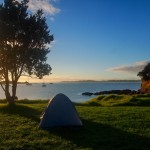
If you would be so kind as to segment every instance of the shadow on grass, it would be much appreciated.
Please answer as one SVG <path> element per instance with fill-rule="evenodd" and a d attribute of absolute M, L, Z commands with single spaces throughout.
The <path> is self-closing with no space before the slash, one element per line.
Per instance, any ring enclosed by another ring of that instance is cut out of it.
<path fill-rule="evenodd" d="M 14 115 L 17 115 L 28 118 L 36 122 L 39 122 L 40 121 L 39 116 L 40 116 L 40 112 L 36 110 L 29 107 L 18 104 L 8 105 L 10 104 L 6 105 L 0 108 L 0 112 L 2 113 Z"/>
<path fill-rule="evenodd" d="M 97 106 L 102 106 L 98 103 L 96 102 L 84 103 L 86 102 L 76 103 L 75 101 L 74 105 L 77 106 L 86 106 L 90 107 Z"/>
<path fill-rule="evenodd" d="M 46 104 L 50 101 L 48 100 L 33 100 L 24 99 L 16 101 L 16 103 L 21 104 Z"/>
<path fill-rule="evenodd" d="M 150 146 L 150 138 L 141 136 L 126 132 L 116 128 L 112 127 L 108 125 L 105 125 L 87 120 L 83 120 L 83 122 L 84 126 L 80 128 L 58 128 L 49 130 L 50 133 L 61 137 L 62 138 L 72 142 L 74 144 L 78 147 L 83 148 L 107 150 L 131 150 L 129 149 L 136 150 L 149 150 Z"/>

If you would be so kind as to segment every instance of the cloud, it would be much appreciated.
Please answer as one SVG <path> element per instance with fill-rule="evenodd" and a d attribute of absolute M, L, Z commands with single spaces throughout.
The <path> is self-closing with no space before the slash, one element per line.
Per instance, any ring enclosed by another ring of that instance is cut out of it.
<path fill-rule="evenodd" d="M 59 2 L 61 0 L 50 0 L 53 2 Z"/>
<path fill-rule="evenodd" d="M 55 6 L 51 3 L 54 2 L 59 1 L 57 0 L 30 0 L 29 3 L 29 9 L 33 12 L 35 12 L 39 9 L 43 9 L 43 10 L 46 15 L 53 16 L 61 11 L 59 10 L 61 9 L 54 7 Z"/>
<path fill-rule="evenodd" d="M 139 61 L 141 62 L 137 62 L 133 64 L 129 65 L 127 65 L 116 67 L 111 68 L 107 69 L 107 71 L 118 72 L 135 73 L 133 74 L 137 73 L 136 74 L 140 71 L 144 69 L 144 68 L 150 61 Z"/>

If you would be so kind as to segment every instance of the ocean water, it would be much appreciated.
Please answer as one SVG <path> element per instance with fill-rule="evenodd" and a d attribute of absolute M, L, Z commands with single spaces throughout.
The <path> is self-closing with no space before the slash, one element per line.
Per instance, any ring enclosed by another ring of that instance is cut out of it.
<path fill-rule="evenodd" d="M 49 99 L 53 98 L 56 94 L 61 93 L 65 94 L 74 102 L 84 102 L 90 99 L 95 96 L 83 96 L 82 93 L 85 92 L 96 92 L 108 90 L 120 90 L 127 89 L 136 90 L 140 89 L 141 82 L 71 82 L 65 82 L 67 83 L 61 82 L 63 83 L 46 84 L 46 87 L 42 87 L 42 84 L 38 83 L 35 83 L 30 86 L 28 86 L 24 84 L 19 84 L 17 90 L 17 95 L 19 99 L 25 99 L 25 98 L 34 100 L 35 99 Z M 5 98 L 5 96 L 3 91 L 0 87 L 0 99 Z"/>

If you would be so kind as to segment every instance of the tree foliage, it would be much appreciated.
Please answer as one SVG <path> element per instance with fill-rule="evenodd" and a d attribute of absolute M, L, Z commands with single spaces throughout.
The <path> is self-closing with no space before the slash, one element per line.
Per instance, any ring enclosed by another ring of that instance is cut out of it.
<path fill-rule="evenodd" d="M 143 70 L 138 73 L 138 76 L 141 77 L 142 80 L 150 80 L 150 63 L 148 63 L 144 68 Z"/>
<path fill-rule="evenodd" d="M 23 75 L 35 76 L 41 79 L 45 75 L 49 75 L 51 70 L 50 65 L 46 63 L 47 55 L 50 51 L 48 46 L 53 40 L 53 36 L 51 35 L 46 22 L 46 18 L 43 15 L 43 11 L 39 10 L 34 14 L 28 14 L 28 0 L 22 0 L 21 2 L 16 0 L 5 0 L 0 6 L 0 78 L 2 87 L 5 92 L 6 98 L 9 101 L 14 101 L 16 94 L 17 83 L 20 77 Z M 12 84 L 12 95 L 10 95 L 9 87 L 10 81 Z"/>

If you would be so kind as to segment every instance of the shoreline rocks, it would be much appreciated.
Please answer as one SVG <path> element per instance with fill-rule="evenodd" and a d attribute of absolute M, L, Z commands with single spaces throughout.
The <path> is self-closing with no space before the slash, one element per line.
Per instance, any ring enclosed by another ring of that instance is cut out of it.
<path fill-rule="evenodd" d="M 90 96 L 95 94 L 90 92 L 89 92 L 86 92 L 82 93 L 82 95 L 85 95 Z"/>
<path fill-rule="evenodd" d="M 119 94 L 117 95 L 121 94 L 125 94 L 129 95 L 136 94 L 141 94 L 140 90 L 137 91 L 133 90 L 126 89 L 124 90 L 114 90 L 106 91 L 102 91 L 94 93 L 90 92 L 85 92 L 81 94 L 83 95 L 90 96 L 94 95 L 98 95 L 111 94 Z"/>

